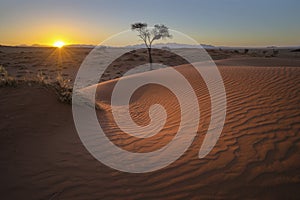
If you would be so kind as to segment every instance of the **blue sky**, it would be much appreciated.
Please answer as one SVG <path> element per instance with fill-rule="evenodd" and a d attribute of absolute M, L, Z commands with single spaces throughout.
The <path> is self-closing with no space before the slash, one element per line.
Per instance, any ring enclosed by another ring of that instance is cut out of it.
<path fill-rule="evenodd" d="M 122 0 L 60 0 L 34 0 L 23 1 L 12 0 L 2 1 L 0 3 L 0 44 L 17 44 L 48 43 L 58 38 L 62 38 L 72 43 L 88 43 L 97 44 L 111 35 L 129 28 L 131 23 L 139 21 L 146 22 L 150 25 L 161 23 L 165 24 L 171 28 L 189 35 L 201 43 L 217 45 L 238 46 L 264 46 L 275 45 L 279 46 L 292 45 L 300 45 L 300 11 L 300 1 L 294 0 L 269 0 L 254 1 L 231 0 Z"/>

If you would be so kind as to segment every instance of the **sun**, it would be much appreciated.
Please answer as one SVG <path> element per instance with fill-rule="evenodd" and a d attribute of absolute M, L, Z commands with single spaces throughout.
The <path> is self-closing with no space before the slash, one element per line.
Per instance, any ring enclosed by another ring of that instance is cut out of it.
<path fill-rule="evenodd" d="M 60 48 L 64 46 L 66 44 L 62 41 L 55 41 L 53 45 L 55 47 L 56 47 Z"/>

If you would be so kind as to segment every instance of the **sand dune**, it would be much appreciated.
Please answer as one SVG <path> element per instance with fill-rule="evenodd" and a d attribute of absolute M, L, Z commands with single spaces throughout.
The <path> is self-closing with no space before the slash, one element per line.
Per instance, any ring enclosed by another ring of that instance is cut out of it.
<path fill-rule="evenodd" d="M 299 198 L 300 172 L 300 109 L 300 64 L 295 67 L 275 67 L 265 66 L 266 61 L 243 59 L 244 67 L 234 63 L 242 61 L 222 60 L 217 62 L 224 81 L 227 97 L 227 116 L 222 134 L 214 149 L 203 159 L 198 159 L 198 152 L 208 127 L 210 112 L 210 100 L 205 84 L 199 75 L 189 66 L 176 67 L 192 84 L 197 96 L 201 113 L 197 136 L 189 149 L 179 160 L 167 167 L 158 171 L 142 174 L 133 174 L 117 171 L 102 164 L 93 158 L 84 147 L 75 131 L 70 105 L 59 104 L 53 93 L 37 86 L 20 86 L 16 88 L 1 88 L 0 111 L 1 182 L 0 192 L 2 199 L 64 199 L 195 199 L 295 199 Z M 145 139 L 139 139 L 120 132 L 113 119 L 110 106 L 110 93 L 117 80 L 99 83 L 97 101 L 104 109 L 98 112 L 99 120 L 107 135 L 116 145 L 133 152 L 148 152 L 160 148 L 169 142 L 176 134 L 180 120 L 178 102 L 170 91 L 158 85 L 147 85 L 139 89 L 131 99 L 131 115 L 134 121 L 140 125 L 149 124 L 148 107 L 154 103 L 159 103 L 165 107 L 168 115 L 167 121 L 163 129 L 158 135 Z"/>

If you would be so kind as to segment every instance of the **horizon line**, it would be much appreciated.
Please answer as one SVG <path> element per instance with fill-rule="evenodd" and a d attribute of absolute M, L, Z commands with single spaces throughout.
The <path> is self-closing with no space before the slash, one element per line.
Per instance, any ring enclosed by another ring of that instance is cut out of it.
<path fill-rule="evenodd" d="M 208 48 L 300 48 L 300 44 L 298 45 L 269 45 L 261 46 L 257 45 L 245 46 L 233 46 L 219 45 L 217 46 L 209 44 L 199 44 L 200 47 L 201 45 L 204 49 L 205 47 Z M 77 48 L 84 47 L 89 48 L 87 47 L 93 48 L 99 46 L 115 48 L 128 47 L 141 46 L 145 45 L 142 43 L 129 45 L 123 46 L 111 46 L 103 45 L 89 44 L 85 44 L 76 43 L 72 44 L 67 44 L 63 46 L 66 47 L 70 47 Z M 36 48 L 41 47 L 52 48 L 50 47 L 57 48 L 53 46 L 52 45 L 40 44 L 22 44 L 14 45 L 4 44 L 0 44 L 0 47 L 32 47 Z M 199 46 L 197 45 L 193 45 L 181 43 L 158 43 L 152 46 L 158 45 L 162 45 L 166 44 L 166 45 L 170 44 L 177 45 L 183 45 L 192 47 L 193 46 Z M 180 47 L 183 48 L 185 47 Z"/>

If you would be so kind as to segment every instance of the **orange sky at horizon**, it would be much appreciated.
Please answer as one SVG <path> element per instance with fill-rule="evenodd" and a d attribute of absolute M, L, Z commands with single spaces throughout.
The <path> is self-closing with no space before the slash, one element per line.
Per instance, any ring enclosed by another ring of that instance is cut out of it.
<path fill-rule="evenodd" d="M 260 46 L 300 46 L 299 33 L 300 35 L 300 29 L 298 20 L 300 16 L 298 10 L 300 3 L 299 1 L 289 0 L 285 1 L 275 0 L 270 3 L 256 0 L 252 1 L 238 1 L 234 0 L 222 1 L 200 1 L 188 0 L 184 3 L 179 0 L 164 0 L 166 1 L 154 0 L 151 2 L 146 1 L 140 4 L 139 0 L 133 0 L 129 1 L 121 0 L 82 1 L 48 0 L 43 1 L 31 0 L 26 1 L 16 0 L 0 1 L 0 45 L 31 45 L 35 44 L 52 46 L 57 41 L 62 41 L 67 44 L 85 44 L 97 45 L 108 38 L 125 30 L 129 30 L 132 23 L 139 22 L 146 22 L 151 26 L 158 23 L 166 24 L 170 29 L 179 31 L 193 38 L 200 44 L 205 44 L 217 46 L 251 47 Z M 132 44 L 137 44 L 143 42 L 136 40 L 132 40 Z"/>

